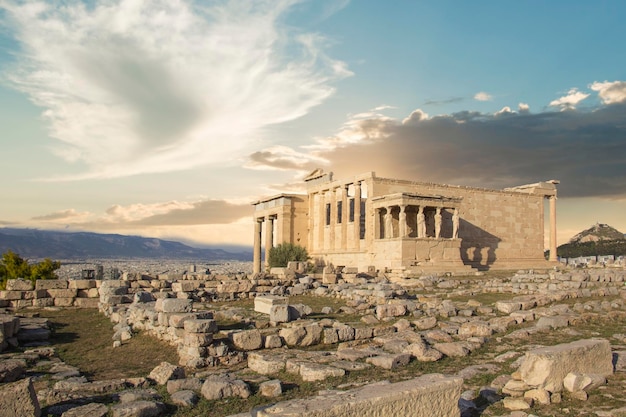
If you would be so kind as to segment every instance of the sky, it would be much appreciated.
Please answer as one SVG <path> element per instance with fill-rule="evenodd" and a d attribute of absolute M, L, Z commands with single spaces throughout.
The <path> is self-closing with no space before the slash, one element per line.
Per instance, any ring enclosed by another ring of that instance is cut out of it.
<path fill-rule="evenodd" d="M 303 191 L 301 179 L 315 167 L 334 172 L 335 179 L 375 171 L 376 176 L 498 189 L 553 179 L 559 180 L 557 210 L 558 244 L 566 243 L 575 234 L 600 221 L 626 233 L 626 56 L 622 45 L 626 37 L 626 1 L 496 1 L 252 0 L 90 0 L 34 1 L 0 0 L 0 226 L 139 235 L 183 241 L 194 246 L 252 245 L 252 203 L 262 196 Z"/>

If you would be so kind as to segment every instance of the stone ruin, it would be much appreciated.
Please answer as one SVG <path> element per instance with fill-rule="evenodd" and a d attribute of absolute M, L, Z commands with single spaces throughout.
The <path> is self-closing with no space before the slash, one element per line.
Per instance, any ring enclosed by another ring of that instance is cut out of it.
<path fill-rule="evenodd" d="M 262 379 L 258 388 L 260 395 L 279 399 L 284 388 L 277 377 L 284 371 L 298 376 L 304 381 L 322 381 L 371 367 L 389 370 L 400 369 L 413 361 L 434 362 L 446 357 L 467 357 L 491 338 L 514 339 L 531 337 L 547 330 L 569 328 L 585 313 L 623 314 L 626 309 L 625 270 L 560 271 L 520 271 L 509 278 L 483 279 L 477 289 L 472 278 L 457 278 L 428 275 L 410 279 L 363 274 L 348 270 L 306 275 L 287 268 L 272 275 L 192 275 L 179 277 L 126 274 L 122 280 L 62 280 L 38 281 L 33 288 L 29 281 L 9 281 L 6 291 L 0 292 L 0 306 L 15 310 L 53 306 L 64 307 L 97 308 L 115 324 L 114 346 L 121 346 L 138 331 L 144 331 L 177 347 L 178 359 L 160 365 L 146 378 L 91 382 L 67 365 L 58 367 L 59 380 L 51 390 L 35 393 L 31 380 L 21 378 L 30 362 L 46 361 L 55 355 L 53 349 L 36 347 L 50 336 L 45 321 L 11 314 L 0 315 L 0 351 L 12 347 L 34 345 L 17 359 L 2 359 L 0 367 L 0 409 L 10 409 L 16 401 L 26 405 L 16 415 L 38 415 L 40 402 L 47 404 L 49 413 L 69 417 L 76 415 L 159 415 L 165 408 L 150 389 L 150 383 L 166 385 L 173 402 L 181 406 L 193 405 L 200 395 L 209 400 L 234 396 L 246 398 L 253 394 L 250 384 L 236 373 L 222 371 L 233 365 L 244 364 Z M 253 411 L 257 416 L 318 415 L 341 416 L 363 409 L 373 410 L 371 415 L 382 415 L 389 410 L 413 410 L 412 415 L 435 416 L 471 416 L 482 402 L 498 402 L 512 412 L 560 402 L 563 391 L 574 398 L 586 399 L 590 391 L 605 383 L 608 375 L 626 370 L 626 350 L 613 349 L 607 339 L 590 339 L 527 351 L 525 356 L 508 352 L 493 359 L 495 363 L 469 366 L 455 375 L 428 375 L 404 382 L 375 384 L 349 390 L 320 393 L 321 397 L 284 402 Z M 310 319 L 313 312 L 308 306 L 288 303 L 291 295 L 337 298 L 346 302 L 339 313 L 359 317 L 359 323 L 344 323 L 332 318 Z M 462 392 L 463 381 L 477 373 L 499 369 L 498 363 L 518 356 L 516 371 L 499 375 L 499 381 L 474 393 Z M 136 392 L 109 408 L 100 404 L 81 404 L 92 394 L 123 392 Z M 241 299 L 254 300 L 254 312 L 243 312 L 229 307 L 215 308 L 213 302 Z M 471 300 L 471 296 L 483 293 L 509 294 L 507 298 L 490 305 Z M 217 322 L 224 319 L 245 323 L 244 329 L 220 331 Z M 583 301 L 591 297 L 611 297 L 611 301 Z M 467 302 L 451 301 L 456 297 L 470 298 Z M 314 344 L 325 350 L 305 350 Z M 437 408 L 432 409 L 433 395 L 438 399 Z M 527 326 L 511 332 L 512 327 L 522 324 Z"/>

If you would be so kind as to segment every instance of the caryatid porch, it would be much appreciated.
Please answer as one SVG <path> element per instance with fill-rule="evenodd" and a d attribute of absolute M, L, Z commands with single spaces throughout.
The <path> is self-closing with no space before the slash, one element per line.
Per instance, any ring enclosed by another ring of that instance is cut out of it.
<path fill-rule="evenodd" d="M 463 264 L 460 251 L 461 243 L 459 236 L 461 198 L 437 196 L 429 196 L 407 193 L 398 193 L 372 198 L 372 206 L 374 213 L 374 256 L 384 259 L 394 267 L 418 267 L 424 269 L 436 265 L 438 269 L 444 266 L 449 270 L 466 270 L 470 268 Z"/>

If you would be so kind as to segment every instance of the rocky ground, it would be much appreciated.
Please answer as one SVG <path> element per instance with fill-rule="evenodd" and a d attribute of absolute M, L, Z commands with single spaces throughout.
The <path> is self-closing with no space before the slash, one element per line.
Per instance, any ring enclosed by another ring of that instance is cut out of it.
<path fill-rule="evenodd" d="M 13 323 L 2 328 L 9 348 L 0 357 L 1 406 L 13 397 L 25 406 L 18 415 L 36 415 L 39 407 L 46 416 L 163 416 L 228 415 L 258 407 L 288 399 L 336 390 L 346 390 L 383 380 L 400 381 L 435 372 L 464 378 L 464 388 L 459 400 L 459 416 L 626 416 L 626 328 L 626 295 L 623 270 L 605 271 L 521 271 L 516 274 L 469 277 L 423 277 L 392 283 L 384 277 L 362 277 L 326 285 L 310 276 L 271 289 L 273 293 L 285 294 L 302 302 L 292 305 L 299 318 L 282 324 L 271 323 L 267 315 L 254 311 L 250 295 L 229 302 L 215 303 L 191 300 L 193 311 L 209 311 L 213 314 L 168 331 L 195 338 L 190 344 L 207 345 L 203 367 L 180 367 L 176 356 L 140 377 L 96 380 L 63 360 L 63 353 L 56 350 L 47 319 L 21 316 L 18 333 Z M 560 386 L 528 385 L 528 359 L 545 347 L 590 340 L 600 348 L 599 359 L 576 361 L 581 364 L 560 378 Z M 134 330 L 128 312 L 149 311 L 153 301 L 135 298 L 134 303 L 115 314 L 118 329 L 129 328 L 131 338 Z M 122 356 L 128 339 L 117 331 L 118 352 Z M 209 334 L 186 328 L 200 325 L 217 326 Z"/>

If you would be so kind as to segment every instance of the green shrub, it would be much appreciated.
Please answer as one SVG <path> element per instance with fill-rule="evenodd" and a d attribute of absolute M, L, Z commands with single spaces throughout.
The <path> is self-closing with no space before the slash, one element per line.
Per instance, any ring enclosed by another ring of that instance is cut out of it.
<path fill-rule="evenodd" d="M 24 259 L 10 250 L 3 254 L 0 260 L 0 290 L 5 289 L 7 280 L 21 278 L 30 280 L 34 283 L 37 279 L 54 279 L 58 278 L 54 271 L 60 268 L 61 265 L 59 261 L 53 261 L 48 258 L 39 263 L 31 265 Z"/>
<path fill-rule="evenodd" d="M 304 247 L 290 243 L 283 243 L 269 249 L 269 267 L 286 267 L 289 262 L 305 262 L 308 258 L 308 253 Z"/>

